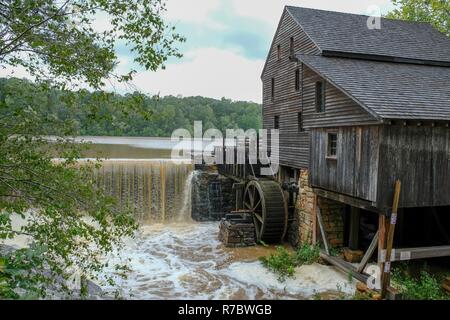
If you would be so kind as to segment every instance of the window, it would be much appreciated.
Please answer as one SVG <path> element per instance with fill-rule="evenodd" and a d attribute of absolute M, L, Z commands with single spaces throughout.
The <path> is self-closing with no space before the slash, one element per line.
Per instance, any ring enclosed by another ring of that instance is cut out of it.
<path fill-rule="evenodd" d="M 290 39 L 290 57 L 293 58 L 294 58 L 295 53 L 294 50 L 294 39 L 292 36 Z"/>
<path fill-rule="evenodd" d="M 325 82 L 321 81 L 317 81 L 319 82 L 316 82 L 315 90 L 316 96 L 316 111 L 319 112 L 325 112 Z"/>
<path fill-rule="evenodd" d="M 327 158 L 334 159 L 336 159 L 337 155 L 337 137 L 338 137 L 336 132 L 330 132 L 329 134 L 328 132 L 327 143 Z"/>
<path fill-rule="evenodd" d="M 295 89 L 296 91 L 300 91 L 300 71 L 301 70 L 297 69 L 295 71 Z"/>
<path fill-rule="evenodd" d="M 277 48 L 277 60 L 281 60 L 281 45 L 278 45 Z"/>
<path fill-rule="evenodd" d="M 275 96 L 275 80 L 273 77 L 271 80 L 271 99 L 273 100 Z"/>
<path fill-rule="evenodd" d="M 279 122 L 280 118 L 279 116 L 275 116 L 274 119 L 274 129 L 279 129 Z"/>
<path fill-rule="evenodd" d="M 302 114 L 300 111 L 297 115 L 297 119 L 298 125 L 297 123 L 298 128 L 298 132 L 304 132 L 303 125 L 303 121 Z"/>

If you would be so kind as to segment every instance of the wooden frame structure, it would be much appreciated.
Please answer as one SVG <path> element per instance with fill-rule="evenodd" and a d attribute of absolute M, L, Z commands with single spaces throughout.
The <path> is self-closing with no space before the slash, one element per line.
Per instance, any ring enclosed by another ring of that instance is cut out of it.
<path fill-rule="evenodd" d="M 324 250 L 320 254 L 321 258 L 344 272 L 349 273 L 356 279 L 362 282 L 366 283 L 371 276 L 364 271 L 370 259 L 378 247 L 377 263 L 379 267 L 380 282 L 381 286 L 378 288 L 381 292 L 381 297 L 386 299 L 387 293 L 395 291 L 390 287 L 391 262 L 420 259 L 450 256 L 450 245 L 442 246 L 407 248 L 393 248 L 393 241 L 395 233 L 395 228 L 397 220 L 397 214 L 401 188 L 401 182 L 397 181 L 395 186 L 393 200 L 392 212 L 389 217 L 383 213 L 379 213 L 379 221 L 378 230 L 375 234 L 359 265 L 356 267 L 352 264 L 339 257 L 331 256 L 326 231 L 323 223 L 321 211 L 318 202 L 318 197 L 321 196 L 333 200 L 341 202 L 371 211 L 375 211 L 373 207 L 361 200 L 315 188 L 313 189 L 315 193 L 313 209 L 314 211 L 314 221 L 316 221 L 320 229 L 321 239 L 324 245 Z M 318 239 L 313 238 L 314 245 Z M 314 226 L 314 234 L 316 231 L 317 226 Z M 354 225 L 351 229 L 355 230 Z M 355 223 L 355 219 L 351 222 Z"/>

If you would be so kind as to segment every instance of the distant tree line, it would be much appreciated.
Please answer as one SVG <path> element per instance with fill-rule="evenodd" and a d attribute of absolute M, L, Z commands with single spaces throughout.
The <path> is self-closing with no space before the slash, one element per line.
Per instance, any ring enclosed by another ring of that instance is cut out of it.
<path fill-rule="evenodd" d="M 234 101 L 224 98 L 220 100 L 202 97 L 177 97 L 173 96 L 159 97 L 146 96 L 139 93 L 124 94 L 108 93 L 102 91 L 92 92 L 85 90 L 73 91 L 48 88 L 41 84 L 37 85 L 27 80 L 14 78 L 2 78 L 0 82 L 0 101 L 6 108 L 0 109 L 3 113 L 20 108 L 28 108 L 42 117 L 66 122 L 67 127 L 79 135 L 112 136 L 139 136 L 170 137 L 173 131 L 178 128 L 185 128 L 192 132 L 194 121 L 203 121 L 203 129 L 216 128 L 224 132 L 228 129 L 241 128 L 246 130 L 250 128 L 260 129 L 261 125 L 261 107 L 258 103 Z M 48 133 L 52 128 L 44 128 L 43 133 Z"/>

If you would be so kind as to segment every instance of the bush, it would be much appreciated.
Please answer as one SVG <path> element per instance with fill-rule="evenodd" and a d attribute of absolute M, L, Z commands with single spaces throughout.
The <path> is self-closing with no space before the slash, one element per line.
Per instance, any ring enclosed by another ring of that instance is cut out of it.
<path fill-rule="evenodd" d="M 287 277 L 292 277 L 294 274 L 294 259 L 292 255 L 283 247 L 277 247 L 277 250 L 275 254 L 272 254 L 268 257 L 261 257 L 260 260 L 264 266 L 270 270 L 278 275 L 279 281 L 284 282 Z"/>
<path fill-rule="evenodd" d="M 394 270 L 392 279 L 395 287 L 403 294 L 406 299 L 413 300 L 446 300 L 450 298 L 450 297 L 443 289 L 439 280 L 434 276 L 430 274 L 425 270 L 421 271 L 420 276 L 415 278 L 411 276 L 404 271 L 398 270 Z"/>
<path fill-rule="evenodd" d="M 293 277 L 295 272 L 295 268 L 302 265 L 314 263 L 318 261 L 320 251 L 318 246 L 304 245 L 300 247 L 292 254 L 287 250 L 283 247 L 277 247 L 277 250 L 275 254 L 272 254 L 268 257 L 261 257 L 260 260 L 266 268 L 278 275 L 278 280 L 283 282 L 289 277 Z"/>
<path fill-rule="evenodd" d="M 320 256 L 320 248 L 317 246 L 306 245 L 302 245 L 302 246 L 298 248 L 295 254 L 295 258 L 297 265 L 312 264 L 318 261 Z"/>

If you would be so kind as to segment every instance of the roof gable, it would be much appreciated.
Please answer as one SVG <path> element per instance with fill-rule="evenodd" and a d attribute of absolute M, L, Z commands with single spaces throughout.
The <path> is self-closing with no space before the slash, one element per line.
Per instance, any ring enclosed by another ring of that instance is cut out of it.
<path fill-rule="evenodd" d="M 307 52 L 297 52 L 300 53 L 313 53 L 319 54 L 320 52 L 317 46 L 306 33 L 302 30 L 301 26 L 297 23 L 292 15 L 285 8 L 278 24 L 277 29 L 273 37 L 269 51 L 261 74 L 261 79 L 265 73 L 272 54 L 278 44 L 284 46 L 289 44 L 285 43 L 277 43 L 277 39 L 279 38 L 282 33 L 286 33 L 288 29 L 288 31 L 294 33 L 289 36 L 292 36 L 296 33 L 298 35 L 300 34 L 303 39 L 302 45 L 305 46 Z M 286 25 L 292 25 L 299 30 L 297 30 L 290 28 Z"/>
<path fill-rule="evenodd" d="M 371 55 L 381 57 L 392 57 L 422 61 L 444 62 L 450 64 L 450 40 L 443 34 L 436 30 L 429 24 L 381 18 L 381 29 L 368 29 L 367 24 L 368 16 L 296 7 L 287 6 L 286 9 L 320 49 L 324 55 L 332 55 L 333 52 L 366 55 Z"/>

